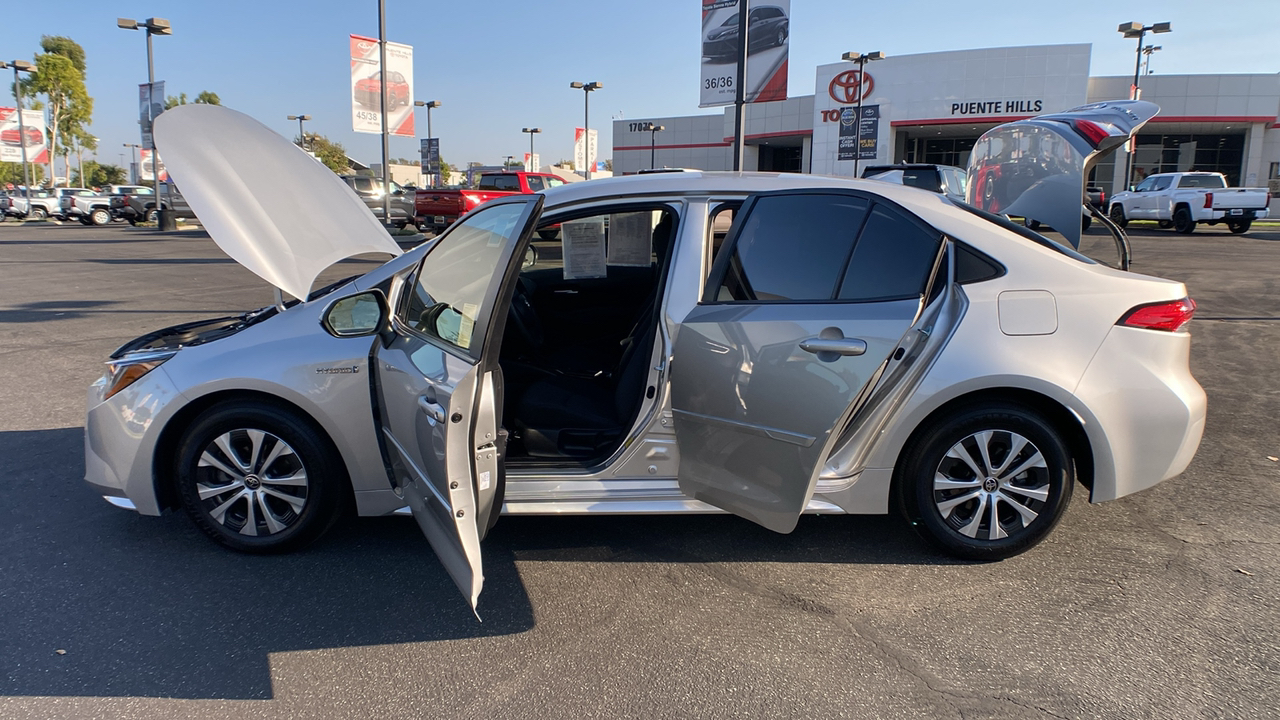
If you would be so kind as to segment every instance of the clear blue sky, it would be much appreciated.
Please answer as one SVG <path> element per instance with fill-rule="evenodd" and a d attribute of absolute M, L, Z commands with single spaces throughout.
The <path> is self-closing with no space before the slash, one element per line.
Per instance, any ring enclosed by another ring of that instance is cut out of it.
<path fill-rule="evenodd" d="M 698 110 L 700 0 L 590 0 L 451 2 L 432 0 L 387 0 L 387 39 L 415 46 L 415 96 L 444 103 L 432 116 L 444 159 L 457 166 L 471 160 L 492 164 L 527 150 L 529 140 L 520 127 L 539 126 L 545 130 L 536 140 L 544 162 L 572 157 L 572 128 L 582 122 L 583 92 L 569 89 L 569 81 L 601 81 L 605 86 L 591 97 L 592 126 L 601 129 L 601 149 L 612 147 L 610 119 L 719 112 Z M 169 18 L 175 35 L 154 39 L 157 79 L 167 80 L 167 93 L 215 91 L 226 105 L 252 115 L 290 138 L 297 132 L 288 114 L 311 114 L 308 128 L 343 143 L 350 155 L 370 163 L 379 159 L 378 137 L 351 132 L 347 34 L 377 35 L 377 0 L 142 2 L 66 1 L 36 7 L 16 2 L 0 27 L 0 59 L 31 59 L 43 34 L 70 36 L 86 48 L 89 92 L 96 99 L 92 130 L 100 139 L 100 160 L 118 164 L 123 142 L 138 142 L 136 85 L 146 80 L 144 34 L 116 29 L 116 16 Z M 836 61 L 845 50 L 880 51 L 893 55 L 983 47 L 1064 43 L 1093 43 L 1091 75 L 1132 74 L 1136 42 L 1122 38 L 1114 28 L 1123 21 L 1172 22 L 1174 32 L 1157 37 L 1152 67 L 1156 73 L 1272 73 L 1280 71 L 1279 0 L 1160 0 L 1090 3 L 1035 0 L 924 1 L 792 0 L 789 95 L 812 94 L 815 65 Z M 417 141 L 392 138 L 391 156 L 416 157 Z M 418 132 L 425 137 L 425 117 L 420 110 Z"/>

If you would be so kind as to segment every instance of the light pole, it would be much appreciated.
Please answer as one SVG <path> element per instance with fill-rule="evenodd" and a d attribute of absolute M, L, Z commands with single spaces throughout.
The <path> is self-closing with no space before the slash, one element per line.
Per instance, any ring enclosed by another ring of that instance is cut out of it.
<path fill-rule="evenodd" d="M 303 122 L 312 119 L 310 115 L 288 115 L 287 120 L 297 120 L 299 125 L 299 145 L 305 152 L 306 150 L 305 136 L 303 128 Z"/>
<path fill-rule="evenodd" d="M 440 107 L 442 103 L 438 101 L 414 101 L 415 107 L 425 107 L 427 114 L 427 138 L 429 142 L 434 137 L 432 129 L 431 114 L 431 109 Z M 440 172 L 431 174 L 431 186 L 436 188 L 436 179 Z"/>
<path fill-rule="evenodd" d="M 571 82 L 570 87 L 576 89 L 582 89 L 584 92 L 584 123 L 583 144 L 584 150 L 585 180 L 591 180 L 591 169 L 589 119 L 589 96 L 590 92 L 602 88 L 602 83 L 598 82 L 583 83 L 581 82 Z"/>
<path fill-rule="evenodd" d="M 1126 38 L 1137 38 L 1137 46 L 1134 77 L 1132 86 L 1130 99 L 1135 100 L 1139 99 L 1140 91 L 1140 74 L 1142 61 L 1143 41 L 1145 33 L 1149 31 L 1156 34 L 1171 32 L 1171 23 L 1167 22 L 1159 23 L 1147 26 L 1140 22 L 1121 23 L 1117 30 Z M 1136 151 L 1136 139 L 1130 139 L 1129 144 L 1129 151 L 1127 158 L 1125 181 L 1125 190 L 1131 185 Z"/>
<path fill-rule="evenodd" d="M 651 122 L 648 125 L 648 129 L 651 134 L 651 169 L 655 168 L 656 147 L 655 142 L 656 132 L 665 130 L 665 126 L 661 125 L 656 125 Z"/>
<path fill-rule="evenodd" d="M 1162 50 L 1162 46 L 1147 46 L 1142 49 L 1142 53 L 1146 56 L 1145 63 L 1144 74 L 1151 74 L 1150 66 L 1151 56 L 1154 52 Z"/>
<path fill-rule="evenodd" d="M 14 90 L 16 105 L 16 110 L 19 121 L 19 144 L 21 148 L 24 186 L 29 193 L 30 183 L 28 172 L 27 139 L 23 117 L 23 107 L 18 72 L 32 73 L 36 68 L 32 63 L 21 60 L 14 60 L 8 63 L 0 62 L 0 70 L 12 67 L 14 74 Z M 50 151 L 52 158 L 52 149 Z"/>
<path fill-rule="evenodd" d="M 864 94 L 863 90 L 865 74 L 865 65 L 869 62 L 879 60 L 885 57 L 884 53 L 877 51 L 870 53 L 847 52 L 842 55 L 843 60 L 857 63 L 859 67 L 856 92 L 857 100 L 857 109 L 855 121 L 855 144 L 853 177 L 857 179 L 861 154 L 862 101 Z"/>
<path fill-rule="evenodd" d="M 138 166 L 137 149 L 141 147 L 139 144 L 129 143 L 123 143 L 123 147 L 127 147 L 132 149 L 132 165 L 131 163 L 132 176 L 131 180 L 133 184 L 138 184 Z"/>
<path fill-rule="evenodd" d="M 530 151 L 529 166 L 525 168 L 528 171 L 533 171 L 532 167 L 534 154 L 534 135 L 542 132 L 541 128 L 522 128 L 522 133 L 528 133 L 530 138 Z"/>
<path fill-rule="evenodd" d="M 147 60 L 148 66 L 148 115 L 154 133 L 155 108 L 154 87 L 154 70 L 152 40 L 152 35 L 172 35 L 171 22 L 162 18 L 149 18 L 141 25 L 133 19 L 125 18 L 118 18 L 117 25 L 120 29 L 137 30 L 141 27 L 146 29 Z M 159 209 L 157 217 L 159 231 L 176 229 L 176 223 L 172 222 L 171 210 Z M 152 141 L 152 166 L 154 186 L 159 194 L 158 155 Z M 166 202 L 172 207 L 171 197 L 169 195 L 168 183 L 165 184 Z"/>

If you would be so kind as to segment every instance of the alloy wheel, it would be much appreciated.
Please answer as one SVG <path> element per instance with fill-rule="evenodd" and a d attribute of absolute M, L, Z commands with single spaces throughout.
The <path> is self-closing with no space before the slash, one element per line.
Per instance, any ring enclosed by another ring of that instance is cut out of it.
<path fill-rule="evenodd" d="M 1007 430 L 984 430 L 969 435 L 953 445 L 939 463 L 934 475 L 932 496 L 936 510 L 946 525 L 959 534 L 978 540 L 999 540 L 1012 537 L 1024 532 L 1037 520 L 1049 499 L 1050 481 L 1048 465 L 1039 449 L 1026 437 Z"/>
<path fill-rule="evenodd" d="M 231 532 L 256 537 L 275 535 L 288 529 L 298 522 L 306 505 L 310 488 L 306 469 L 299 456 L 289 444 L 274 434 L 258 429 L 235 429 L 216 436 L 202 451 L 197 464 L 195 488 L 200 506 L 212 520 Z"/>

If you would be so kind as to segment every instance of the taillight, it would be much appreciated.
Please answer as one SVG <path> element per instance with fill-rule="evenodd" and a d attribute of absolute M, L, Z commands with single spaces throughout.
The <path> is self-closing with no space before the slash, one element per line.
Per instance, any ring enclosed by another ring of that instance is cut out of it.
<path fill-rule="evenodd" d="M 1140 305 L 1127 312 L 1117 323 L 1124 326 L 1171 332 L 1178 332 L 1184 330 L 1194 315 L 1196 304 L 1190 297 L 1177 300 Z"/>
<path fill-rule="evenodd" d="M 1213 205 L 1213 193 L 1208 191 L 1205 195 L 1204 209 L 1212 209 Z"/>
<path fill-rule="evenodd" d="M 1110 132 L 1098 124 L 1085 120 L 1074 120 L 1072 123 L 1073 128 L 1090 142 L 1090 144 L 1096 148 L 1103 140 L 1110 136 Z"/>
<path fill-rule="evenodd" d="M 1106 203 L 1106 195 L 1105 191 L 1099 191 L 1099 204 L 1105 207 Z"/>

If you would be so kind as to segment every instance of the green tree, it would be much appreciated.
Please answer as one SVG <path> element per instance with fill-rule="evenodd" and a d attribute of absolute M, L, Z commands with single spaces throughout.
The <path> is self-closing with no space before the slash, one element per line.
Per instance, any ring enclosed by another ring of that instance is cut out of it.
<path fill-rule="evenodd" d="M 78 171 L 72 175 L 72 186 L 89 187 L 100 187 L 111 184 L 122 184 L 126 182 L 127 175 L 124 169 L 114 165 L 101 164 L 91 160 L 83 163 L 85 179 L 82 179 Z"/>
<path fill-rule="evenodd" d="M 207 91 L 201 91 L 196 97 L 193 102 L 197 104 L 222 105 L 219 97 L 215 92 Z"/>
<path fill-rule="evenodd" d="M 56 132 L 63 140 L 55 145 L 51 142 L 51 163 L 53 154 L 62 153 L 64 160 L 64 168 L 70 176 L 70 156 L 73 152 L 80 154 L 85 149 L 96 150 L 96 139 L 87 132 L 86 128 L 91 122 L 93 106 L 93 100 L 85 91 L 83 100 L 76 99 L 60 117 Z M 69 37 L 45 35 L 41 40 L 41 47 L 45 53 L 65 57 L 70 61 L 78 73 L 82 84 L 86 76 L 86 56 L 83 47 Z"/>
<path fill-rule="evenodd" d="M 49 160 L 49 173 L 51 177 L 56 176 L 53 166 L 54 154 L 60 150 L 69 157 L 70 144 L 65 137 L 60 143 L 59 135 L 74 135 L 76 130 L 82 131 L 91 118 L 93 102 L 86 91 L 83 75 L 77 68 L 73 60 L 63 55 L 48 52 L 35 56 L 36 70 L 24 82 L 24 90 L 45 95 L 49 125 L 49 146 L 51 150 Z"/>
<path fill-rule="evenodd" d="M 0 162 L 0 186 L 14 185 L 19 186 L 23 184 L 23 175 L 21 162 Z M 33 186 L 39 186 L 44 181 L 44 165 L 29 164 L 28 171 Z"/>
<path fill-rule="evenodd" d="M 167 96 L 165 103 L 165 110 L 168 110 L 178 106 L 187 104 L 188 102 L 186 93 L 182 93 L 178 96 Z"/>
<path fill-rule="evenodd" d="M 83 77 L 86 73 L 86 61 L 84 49 L 72 39 L 64 36 L 43 36 L 41 42 L 42 49 L 46 52 L 61 55 L 71 60 L 73 64 Z"/>
<path fill-rule="evenodd" d="M 330 140 L 322 135 L 312 133 L 305 136 L 305 146 L 300 138 L 295 138 L 294 143 L 315 154 L 320 160 L 324 164 L 336 173 L 345 173 L 350 168 L 345 151 L 341 144 Z"/>

